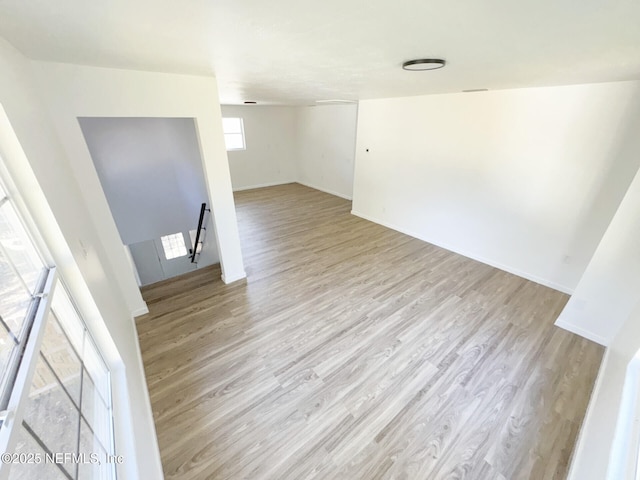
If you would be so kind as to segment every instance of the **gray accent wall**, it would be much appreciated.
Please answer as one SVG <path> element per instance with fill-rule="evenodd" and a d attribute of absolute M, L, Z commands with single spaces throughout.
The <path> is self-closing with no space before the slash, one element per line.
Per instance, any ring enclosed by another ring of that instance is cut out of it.
<path fill-rule="evenodd" d="M 201 202 L 209 204 L 198 141 L 193 118 L 84 118 L 78 119 L 113 216 L 124 244 L 129 245 L 196 228 Z"/>

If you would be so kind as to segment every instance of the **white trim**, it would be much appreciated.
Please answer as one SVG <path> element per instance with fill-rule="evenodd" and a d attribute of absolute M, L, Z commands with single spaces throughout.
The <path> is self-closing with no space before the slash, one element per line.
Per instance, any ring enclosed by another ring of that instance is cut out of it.
<path fill-rule="evenodd" d="M 129 262 L 138 286 L 142 286 L 138 271 L 129 246 L 127 245 L 123 245 L 127 259 Z"/>
<path fill-rule="evenodd" d="M 222 118 L 223 134 L 225 142 L 225 147 L 227 151 L 241 151 L 246 150 L 246 143 L 244 127 L 243 117 L 223 117 Z M 240 135 L 242 140 L 242 147 L 236 148 L 229 148 L 227 145 L 227 135 Z M 239 120 L 240 126 L 240 132 L 235 131 L 229 132 L 225 130 L 225 119 L 235 119 Z"/>
<path fill-rule="evenodd" d="M 131 314 L 133 318 L 149 313 L 149 311 L 148 307 L 145 302 L 144 305 L 132 311 Z"/>
<path fill-rule="evenodd" d="M 295 183 L 317 190 L 351 201 L 352 201 L 352 197 L 339 193 L 335 191 L 319 187 L 309 183 L 298 180 Z M 378 223 L 380 222 L 375 222 Z"/>
<path fill-rule="evenodd" d="M 37 308 L 33 322 L 17 373 L 7 407 L 7 415 L 0 430 L 0 453 L 14 452 L 17 443 L 26 405 L 37 363 L 45 330 L 45 326 L 49 313 L 54 292 L 58 282 L 57 270 L 53 267 L 49 272 L 43 291 L 43 297 Z M 1 464 L 0 469 L 0 478 L 7 480 L 11 465 Z"/>
<path fill-rule="evenodd" d="M 227 276 L 223 273 L 221 276 L 222 281 L 226 284 L 229 284 L 246 278 L 246 274 L 243 270 L 241 273 L 237 274 L 234 276 Z"/>
<path fill-rule="evenodd" d="M 290 184 L 297 182 L 294 180 L 286 180 L 282 181 L 279 181 L 260 184 L 247 186 L 235 187 L 233 189 L 234 192 L 263 188 L 276 186 Z"/>
<path fill-rule="evenodd" d="M 598 371 L 587 408 L 577 436 L 574 449 L 572 453 L 569 469 L 567 476 L 567 480 L 582 480 L 574 478 L 576 466 L 578 464 L 578 460 L 582 455 L 582 446 L 585 442 L 586 430 L 586 425 L 590 422 L 590 418 L 594 415 L 593 411 L 595 407 L 595 399 L 600 398 L 605 376 L 605 372 L 608 366 L 610 355 L 610 349 L 606 348 L 605 352 Z"/>
<path fill-rule="evenodd" d="M 131 320 L 131 327 L 135 336 L 136 341 L 132 342 L 135 344 L 135 354 L 137 360 L 133 366 L 123 366 L 125 369 L 130 368 L 136 368 L 138 371 L 143 383 L 141 390 L 144 403 L 149 407 L 140 412 L 133 412 L 129 410 L 128 414 L 138 415 L 143 414 L 146 418 L 150 436 L 145 440 L 149 442 L 153 445 L 153 449 L 159 451 L 158 437 L 153 415 L 153 410 L 151 405 L 150 394 L 144 368 L 136 322 Z M 151 459 L 154 464 L 155 468 L 158 472 L 162 472 L 162 464 L 160 454 Z M 138 472 L 139 478 L 147 478 L 148 472 L 141 472 L 139 465 L 135 465 Z M 138 455 L 138 446 L 134 444 L 135 455 Z M 123 376 L 122 381 L 127 382 L 126 371 Z M 126 441 L 131 442 L 133 437 L 129 437 Z"/>
<path fill-rule="evenodd" d="M 616 428 L 608 460 L 607 480 L 615 480 L 624 479 L 635 480 L 638 457 L 638 450 L 640 443 L 639 403 L 640 399 L 640 357 L 637 353 L 627 365 L 622 395 L 616 424 Z"/>
<path fill-rule="evenodd" d="M 397 226 L 388 222 L 382 221 L 368 215 L 352 210 L 351 211 L 352 214 L 359 217 L 397 231 L 447 250 L 488 265 L 518 276 L 569 295 L 573 294 L 573 289 L 568 287 L 540 277 L 536 275 L 494 261 L 474 254 L 456 249 L 440 242 L 435 242 L 416 233 Z"/>
<path fill-rule="evenodd" d="M 606 347 L 609 345 L 611 339 L 603 337 L 602 335 L 592 332 L 570 322 L 565 320 L 561 316 L 555 321 L 555 326 L 559 327 L 592 341 Z"/>

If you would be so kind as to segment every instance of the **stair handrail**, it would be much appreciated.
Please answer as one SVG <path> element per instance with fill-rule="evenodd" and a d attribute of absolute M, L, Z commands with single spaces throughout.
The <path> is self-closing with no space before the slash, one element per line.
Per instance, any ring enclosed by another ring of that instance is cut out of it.
<path fill-rule="evenodd" d="M 205 211 L 211 211 L 206 208 L 206 203 L 202 203 L 201 206 L 198 224 L 196 235 L 194 243 L 193 253 L 191 257 L 191 263 L 195 263 L 196 255 L 200 253 L 198 250 L 199 240 L 201 235 L 201 231 L 204 230 L 206 231 L 206 227 L 203 227 L 203 223 Z"/>

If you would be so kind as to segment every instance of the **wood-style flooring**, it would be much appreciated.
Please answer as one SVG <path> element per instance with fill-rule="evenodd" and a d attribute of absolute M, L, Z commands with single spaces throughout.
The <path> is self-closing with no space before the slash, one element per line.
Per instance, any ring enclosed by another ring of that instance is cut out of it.
<path fill-rule="evenodd" d="M 218 268 L 208 268 L 143 289 L 151 313 L 139 318 L 137 325 L 166 479 L 369 479 L 475 479 L 479 480 L 564 479 L 604 349 L 552 325 L 567 300 L 566 295 L 351 215 L 351 202 L 296 184 L 236 193 L 236 202 L 247 280 L 224 286 Z"/>

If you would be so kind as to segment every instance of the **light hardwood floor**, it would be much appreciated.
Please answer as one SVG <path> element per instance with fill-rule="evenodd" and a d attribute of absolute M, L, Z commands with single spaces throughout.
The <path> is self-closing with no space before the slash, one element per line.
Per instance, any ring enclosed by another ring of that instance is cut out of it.
<path fill-rule="evenodd" d="M 143 293 L 151 311 L 137 322 L 165 475 L 167 479 L 434 479 L 564 479 L 603 351 L 599 346 L 552 325 L 568 298 L 558 292 L 350 215 L 350 202 L 295 184 L 237 193 L 235 197 L 248 280 L 224 286 L 215 267 L 145 288 Z"/>

